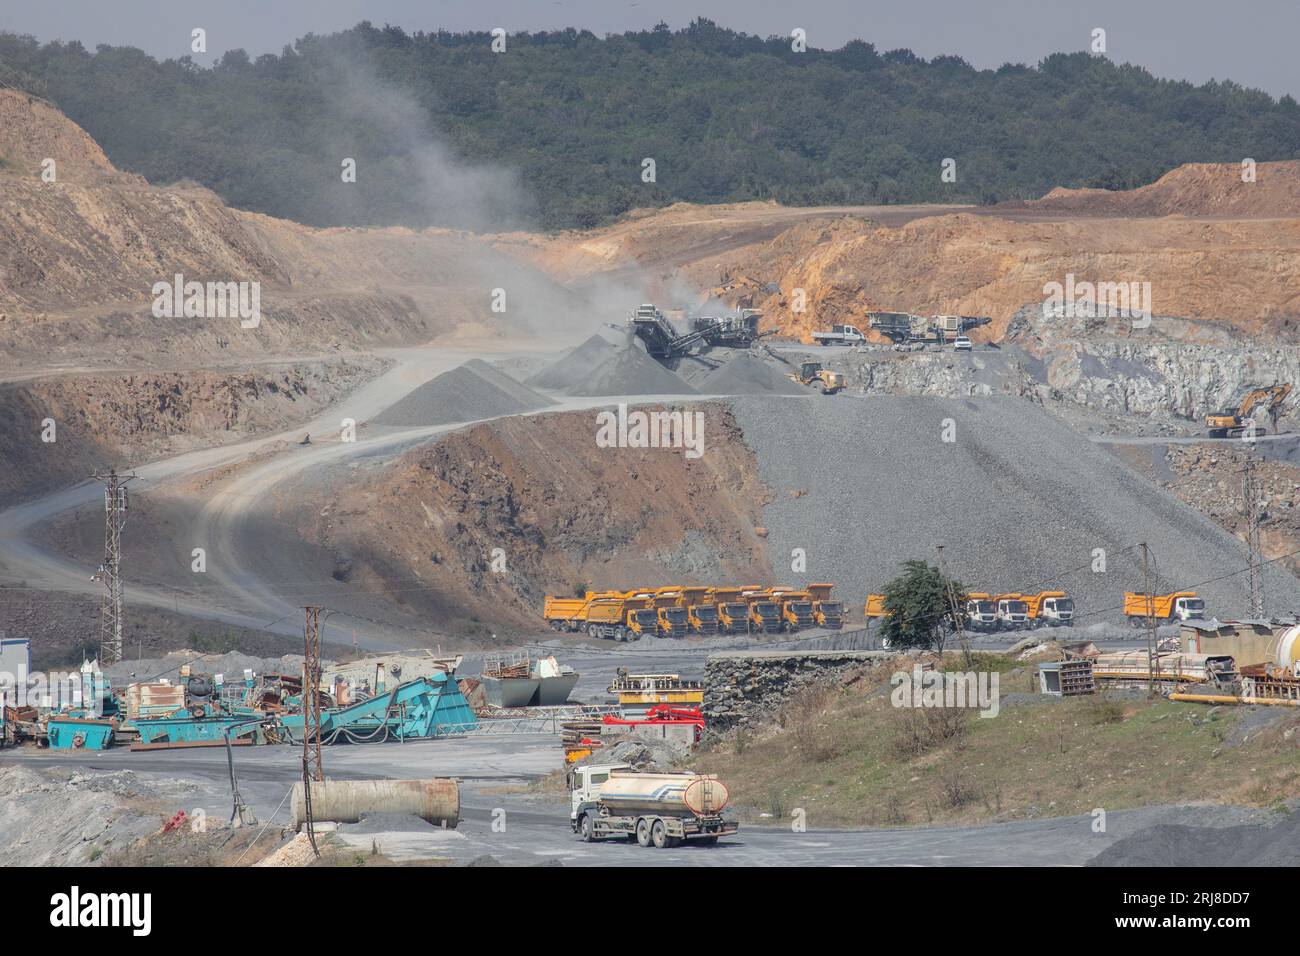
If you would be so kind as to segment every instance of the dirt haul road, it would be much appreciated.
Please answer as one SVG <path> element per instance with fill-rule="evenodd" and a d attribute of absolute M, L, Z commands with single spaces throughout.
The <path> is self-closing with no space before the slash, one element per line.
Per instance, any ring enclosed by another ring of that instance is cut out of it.
<path fill-rule="evenodd" d="M 136 468 L 140 481 L 132 487 L 137 494 L 167 482 L 179 482 L 224 468 L 229 470 L 203 491 L 204 504 L 188 534 L 189 547 L 205 549 L 206 572 L 194 575 L 201 592 L 184 596 L 170 588 L 126 586 L 125 602 L 169 609 L 202 618 L 289 635 L 301 634 L 301 608 L 304 603 L 326 604 L 328 594 L 348 592 L 327 577 L 309 581 L 280 554 L 264 552 L 263 507 L 286 482 L 341 463 L 395 454 L 416 443 L 477 423 L 469 422 L 357 434 L 355 441 L 341 441 L 341 422 L 348 417 L 361 425 L 436 376 L 474 358 L 496 360 L 527 358 L 555 351 L 554 343 L 523 345 L 492 342 L 378 353 L 396 363 L 383 375 L 300 428 L 236 445 L 191 452 Z M 102 485 L 89 482 L 0 512 L 0 571 L 7 582 L 20 582 L 28 588 L 99 594 L 103 587 L 91 578 L 94 569 L 53 552 L 31 538 L 35 528 L 69 511 L 92 505 L 103 497 Z M 427 639 L 430 631 L 366 620 L 363 634 L 351 623 L 322 623 L 322 639 L 381 649 L 415 646 Z M 543 411 L 577 410 L 613 404 L 698 399 L 699 395 L 568 397 Z M 304 433 L 314 436 L 310 445 L 299 445 Z"/>
<path fill-rule="evenodd" d="M 1108 812 L 1106 832 L 1097 834 L 1092 815 L 1026 820 L 980 826 L 876 829 L 825 829 L 812 816 L 804 833 L 785 826 L 743 824 L 738 834 L 712 847 L 689 845 L 668 850 L 645 849 L 618 839 L 585 845 L 570 831 L 566 795 L 529 792 L 524 788 L 558 766 L 559 738 L 545 733 L 503 736 L 474 736 L 382 746 L 330 748 L 325 758 L 331 780 L 454 776 L 461 780 L 461 822 L 454 832 L 386 819 L 357 832 L 361 852 L 369 852 L 373 842 L 383 854 L 408 859 L 444 858 L 463 864 L 487 855 L 507 864 L 525 865 L 557 860 L 567 866 L 638 866 L 1023 865 L 1082 865 L 1123 838 L 1156 824 L 1231 825 L 1266 821 L 1271 811 L 1217 805 L 1146 807 Z M 193 816 L 200 807 L 211 820 L 224 822 L 231 817 L 230 785 L 225 753 L 220 750 L 177 750 L 156 754 L 131 753 L 120 748 L 93 754 L 24 750 L 4 759 L 33 770 L 69 766 L 84 774 L 132 770 L 143 783 L 166 783 L 182 776 L 190 786 L 184 809 Z M 263 840 L 272 841 L 288 816 L 280 804 L 301 773 L 300 755 L 291 746 L 242 747 L 234 760 L 240 791 L 261 825 L 273 824 Z"/>

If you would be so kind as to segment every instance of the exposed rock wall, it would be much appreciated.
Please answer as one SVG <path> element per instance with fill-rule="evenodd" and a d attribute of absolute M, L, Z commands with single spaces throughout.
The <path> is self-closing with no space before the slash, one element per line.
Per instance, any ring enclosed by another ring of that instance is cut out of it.
<path fill-rule="evenodd" d="M 840 680 L 850 673 L 880 666 L 897 655 L 888 652 L 863 650 L 799 650 L 795 651 L 744 651 L 722 652 L 708 656 L 705 669 L 704 713 L 709 731 L 720 733 L 736 727 L 765 721 L 799 691 L 816 683 Z"/>

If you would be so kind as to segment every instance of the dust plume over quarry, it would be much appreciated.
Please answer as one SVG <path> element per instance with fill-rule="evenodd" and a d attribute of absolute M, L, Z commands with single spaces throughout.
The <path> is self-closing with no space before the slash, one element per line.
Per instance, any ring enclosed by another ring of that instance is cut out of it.
<path fill-rule="evenodd" d="M 626 865 L 1205 865 L 1199 841 L 1238 864 L 1296 865 L 1300 768 L 1300 160 L 1191 162 L 1095 188 L 1074 175 L 1039 198 L 851 204 L 812 187 L 747 201 L 681 202 L 668 158 L 654 177 L 592 197 L 566 226 L 526 164 L 624 176 L 588 143 L 497 155 L 489 146 L 507 122 L 442 128 L 452 118 L 492 117 L 509 96 L 536 98 L 535 123 L 580 123 L 592 90 L 541 68 L 525 90 L 512 62 L 492 86 L 446 87 L 449 65 L 427 62 L 438 89 L 411 88 L 402 54 L 417 38 L 366 24 L 357 35 L 385 50 L 320 79 L 331 106 L 311 132 L 332 178 L 356 153 L 356 179 L 292 190 L 299 169 L 260 170 L 237 198 L 203 185 L 228 159 L 174 182 L 149 182 L 34 87 L 0 78 L 0 669 L 0 805 L 0 854 L 24 865 Z M 907 711 L 890 697 L 893 674 L 995 680 L 989 707 Z M 24 672 L 83 668 L 75 703 L 38 699 L 4 676 L 21 656 Z M 248 83 L 302 68 L 322 39 L 249 66 Z M 257 316 L 213 309 L 214 292 L 256 287 Z M 244 61 L 192 69 L 195 97 Z M 222 822 L 209 832 L 174 823 L 182 805 Z M 312 226 L 267 213 L 268 202 L 301 209 L 311 196 Z M 469 50 L 479 35 L 442 33 L 417 42 Z M 490 825 L 499 807 L 519 816 L 507 842 Z M 672 108 L 710 116 L 704 90 Z M 1112 829 L 1089 830 L 1096 807 L 1113 814 Z M 649 131 L 620 149 L 653 153 Z M 634 111 L 611 87 L 605 109 Z M 1134 308 L 1106 307 L 1121 286 Z M 787 826 L 805 811 L 815 833 Z M 179 315 L 159 310 L 176 287 Z"/>

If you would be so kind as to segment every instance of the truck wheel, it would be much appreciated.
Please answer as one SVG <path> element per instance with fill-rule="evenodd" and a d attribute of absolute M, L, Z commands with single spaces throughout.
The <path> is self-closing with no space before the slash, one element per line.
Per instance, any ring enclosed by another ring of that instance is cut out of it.
<path fill-rule="evenodd" d="M 626 642 L 626 632 L 625 627 L 619 626 L 614 629 L 614 638 L 616 642 Z"/>
<path fill-rule="evenodd" d="M 651 832 L 652 841 L 655 848 L 662 849 L 668 846 L 670 842 L 670 838 L 666 835 L 666 828 L 664 824 L 661 820 L 656 820 L 653 825 Z"/>
<path fill-rule="evenodd" d="M 594 838 L 593 827 L 590 814 L 583 814 L 580 819 L 580 833 L 582 842 L 587 843 L 593 842 Z"/>
<path fill-rule="evenodd" d="M 636 822 L 636 840 L 639 846 L 646 847 L 650 846 L 651 840 L 651 828 L 649 823 L 646 819 L 642 818 Z"/>

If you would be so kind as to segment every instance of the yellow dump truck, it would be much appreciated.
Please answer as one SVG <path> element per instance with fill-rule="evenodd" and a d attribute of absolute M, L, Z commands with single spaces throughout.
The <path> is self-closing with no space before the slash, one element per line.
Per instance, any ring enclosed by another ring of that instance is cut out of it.
<path fill-rule="evenodd" d="M 864 615 L 868 620 L 884 618 L 889 615 L 885 608 L 885 595 L 881 594 L 869 594 L 864 605 Z"/>
<path fill-rule="evenodd" d="M 595 638 L 610 639 L 620 642 L 632 641 L 646 635 L 655 636 L 658 632 L 658 611 L 651 606 L 651 599 L 638 592 L 628 592 L 629 596 L 594 597 L 588 605 L 585 629 L 588 635 Z"/>
<path fill-rule="evenodd" d="M 553 630 L 564 632 L 573 632 L 584 628 L 587 618 L 587 613 L 590 602 L 590 595 L 585 598 L 563 598 L 549 595 L 545 597 L 543 616 Z"/>
<path fill-rule="evenodd" d="M 1064 591 L 1042 591 L 1032 595 L 1022 595 L 1027 607 L 1029 623 L 1031 627 L 1051 626 L 1066 626 L 1072 622 L 1074 610 L 1073 602 Z"/>
<path fill-rule="evenodd" d="M 779 601 L 773 599 L 770 589 L 766 589 L 759 586 L 753 586 L 741 589 L 741 596 L 748 606 L 747 620 L 750 633 L 778 633 L 782 627 L 781 607 Z"/>
<path fill-rule="evenodd" d="M 777 587 L 770 590 L 771 598 L 780 606 L 780 629 L 792 633 L 816 626 L 812 598 L 808 591 Z"/>
<path fill-rule="evenodd" d="M 812 601 L 814 622 L 816 626 L 828 629 L 841 629 L 843 625 L 844 607 L 842 603 L 830 599 L 833 583 L 813 583 L 808 585 L 806 589 Z"/>
<path fill-rule="evenodd" d="M 746 633 L 748 629 L 748 603 L 742 596 L 742 588 L 712 588 L 708 596 L 717 610 L 719 631 L 726 634 Z"/>
<path fill-rule="evenodd" d="M 1145 627 L 1153 618 L 1157 624 L 1204 619 L 1205 603 L 1195 591 L 1180 591 L 1162 595 L 1152 595 L 1149 599 L 1145 593 L 1125 592 L 1124 612 L 1133 627 Z"/>
<path fill-rule="evenodd" d="M 687 607 L 682 606 L 683 589 L 678 586 L 656 588 L 653 604 L 656 611 L 656 626 L 660 637 L 685 638 L 689 628 Z"/>
<path fill-rule="evenodd" d="M 719 615 L 717 606 L 710 598 L 712 588 L 704 586 L 683 586 L 678 604 L 686 610 L 689 632 L 703 636 L 711 636 L 717 634 L 719 627 Z"/>

